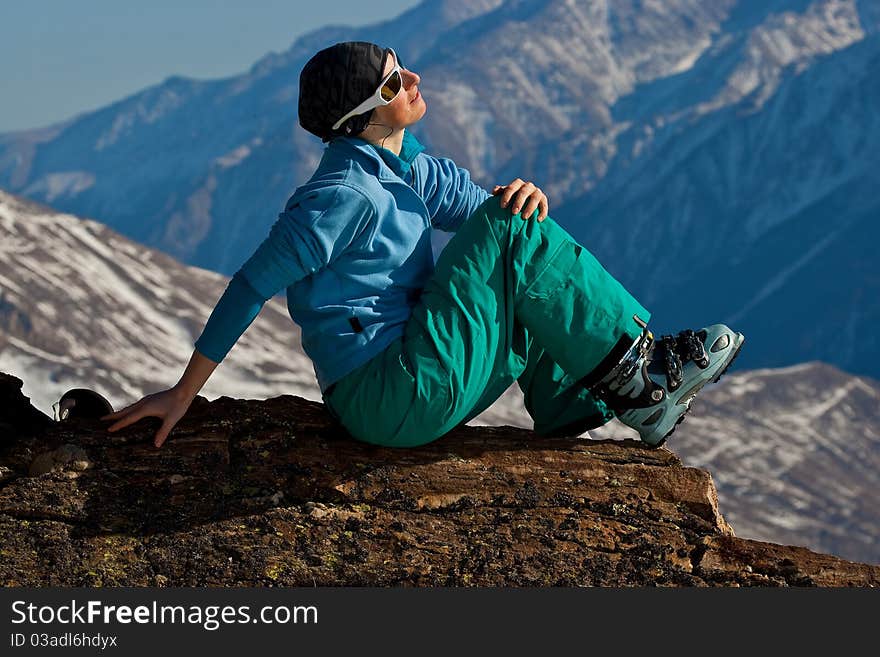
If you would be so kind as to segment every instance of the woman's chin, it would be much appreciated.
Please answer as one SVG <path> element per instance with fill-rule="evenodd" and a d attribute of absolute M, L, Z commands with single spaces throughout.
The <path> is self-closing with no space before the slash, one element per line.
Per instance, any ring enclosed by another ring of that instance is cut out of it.
<path fill-rule="evenodd" d="M 414 118 L 410 121 L 406 127 L 409 128 L 414 125 L 418 123 L 422 118 L 423 114 L 422 116 L 418 116 Z"/>

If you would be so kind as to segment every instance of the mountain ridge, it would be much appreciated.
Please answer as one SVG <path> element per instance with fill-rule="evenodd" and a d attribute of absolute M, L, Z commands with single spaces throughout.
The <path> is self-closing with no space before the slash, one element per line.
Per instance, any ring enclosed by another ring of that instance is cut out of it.
<path fill-rule="evenodd" d="M 103 108 L 47 129 L 0 136 L 0 186 L 70 212 L 97 218 L 129 238 L 160 249 L 186 263 L 231 275 L 260 243 L 293 189 L 311 175 L 322 153 L 316 139 L 297 127 L 295 116 L 299 67 L 317 50 L 337 40 L 360 39 L 396 44 L 406 64 L 420 71 L 429 112 L 412 130 L 434 155 L 453 157 L 485 189 L 518 178 L 535 181 L 550 198 L 551 215 L 652 310 L 660 331 L 727 320 L 751 336 L 742 360 L 747 367 L 783 366 L 811 359 L 831 362 L 851 372 L 880 378 L 880 342 L 864 335 L 838 349 L 841 338 L 879 318 L 876 265 L 862 253 L 874 230 L 870 217 L 879 208 L 869 192 L 880 182 L 877 141 L 880 101 L 870 74 L 880 63 L 880 13 L 871 2 L 852 0 L 729 0 L 707 4 L 692 0 L 670 0 L 636 7 L 626 0 L 521 2 L 424 2 L 395 18 L 360 29 L 329 25 L 298 38 L 287 51 L 266 55 L 241 74 L 217 80 L 193 80 L 176 76 Z M 835 304 L 817 325 L 803 311 L 814 287 Z M 450 237 L 437 231 L 431 239 L 437 253 Z M 833 292 L 840 288 L 853 290 L 844 301 Z"/>

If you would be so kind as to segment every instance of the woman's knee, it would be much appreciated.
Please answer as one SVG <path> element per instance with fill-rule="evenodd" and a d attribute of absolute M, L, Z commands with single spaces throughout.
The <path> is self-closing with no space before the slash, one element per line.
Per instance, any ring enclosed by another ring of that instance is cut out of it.
<path fill-rule="evenodd" d="M 518 234 L 524 239 L 538 242 L 561 239 L 573 241 L 575 239 L 548 215 L 541 223 L 537 221 L 538 213 L 537 209 L 529 218 L 523 217 L 521 213 L 513 213 L 510 207 L 501 207 L 501 196 L 490 196 L 478 207 L 473 216 L 485 219 L 485 223 L 494 233 L 500 245 L 506 243 L 511 232 Z"/>
<path fill-rule="evenodd" d="M 501 196 L 490 196 L 476 209 L 475 214 L 483 216 L 487 219 L 489 223 L 498 222 L 502 222 L 506 227 L 509 223 L 514 216 L 520 216 L 514 214 L 509 207 L 501 207 Z"/>

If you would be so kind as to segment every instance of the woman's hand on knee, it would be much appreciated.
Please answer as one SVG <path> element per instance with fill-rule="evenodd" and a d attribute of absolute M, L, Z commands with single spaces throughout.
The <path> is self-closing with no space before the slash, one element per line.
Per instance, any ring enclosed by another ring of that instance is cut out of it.
<path fill-rule="evenodd" d="M 548 214 L 549 210 L 547 196 L 531 182 L 526 182 L 518 178 L 506 186 L 495 185 L 492 192 L 493 195 L 502 194 L 501 201 L 501 207 L 507 207 L 512 200 L 512 211 L 515 215 L 522 210 L 522 219 L 529 219 L 536 209 L 540 209 L 537 219 L 541 223 Z"/>

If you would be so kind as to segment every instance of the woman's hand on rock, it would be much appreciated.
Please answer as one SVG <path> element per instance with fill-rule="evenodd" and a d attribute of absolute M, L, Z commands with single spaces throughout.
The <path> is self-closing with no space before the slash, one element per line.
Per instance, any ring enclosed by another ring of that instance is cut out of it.
<path fill-rule="evenodd" d="M 107 432 L 113 432 L 132 424 L 145 417 L 159 417 L 162 421 L 161 427 L 154 436 L 154 444 L 158 449 L 163 444 L 174 427 L 187 411 L 193 399 L 184 395 L 174 387 L 166 390 L 148 395 L 136 402 L 116 412 L 103 416 L 99 420 L 116 420 L 113 424 L 107 428 Z"/>

